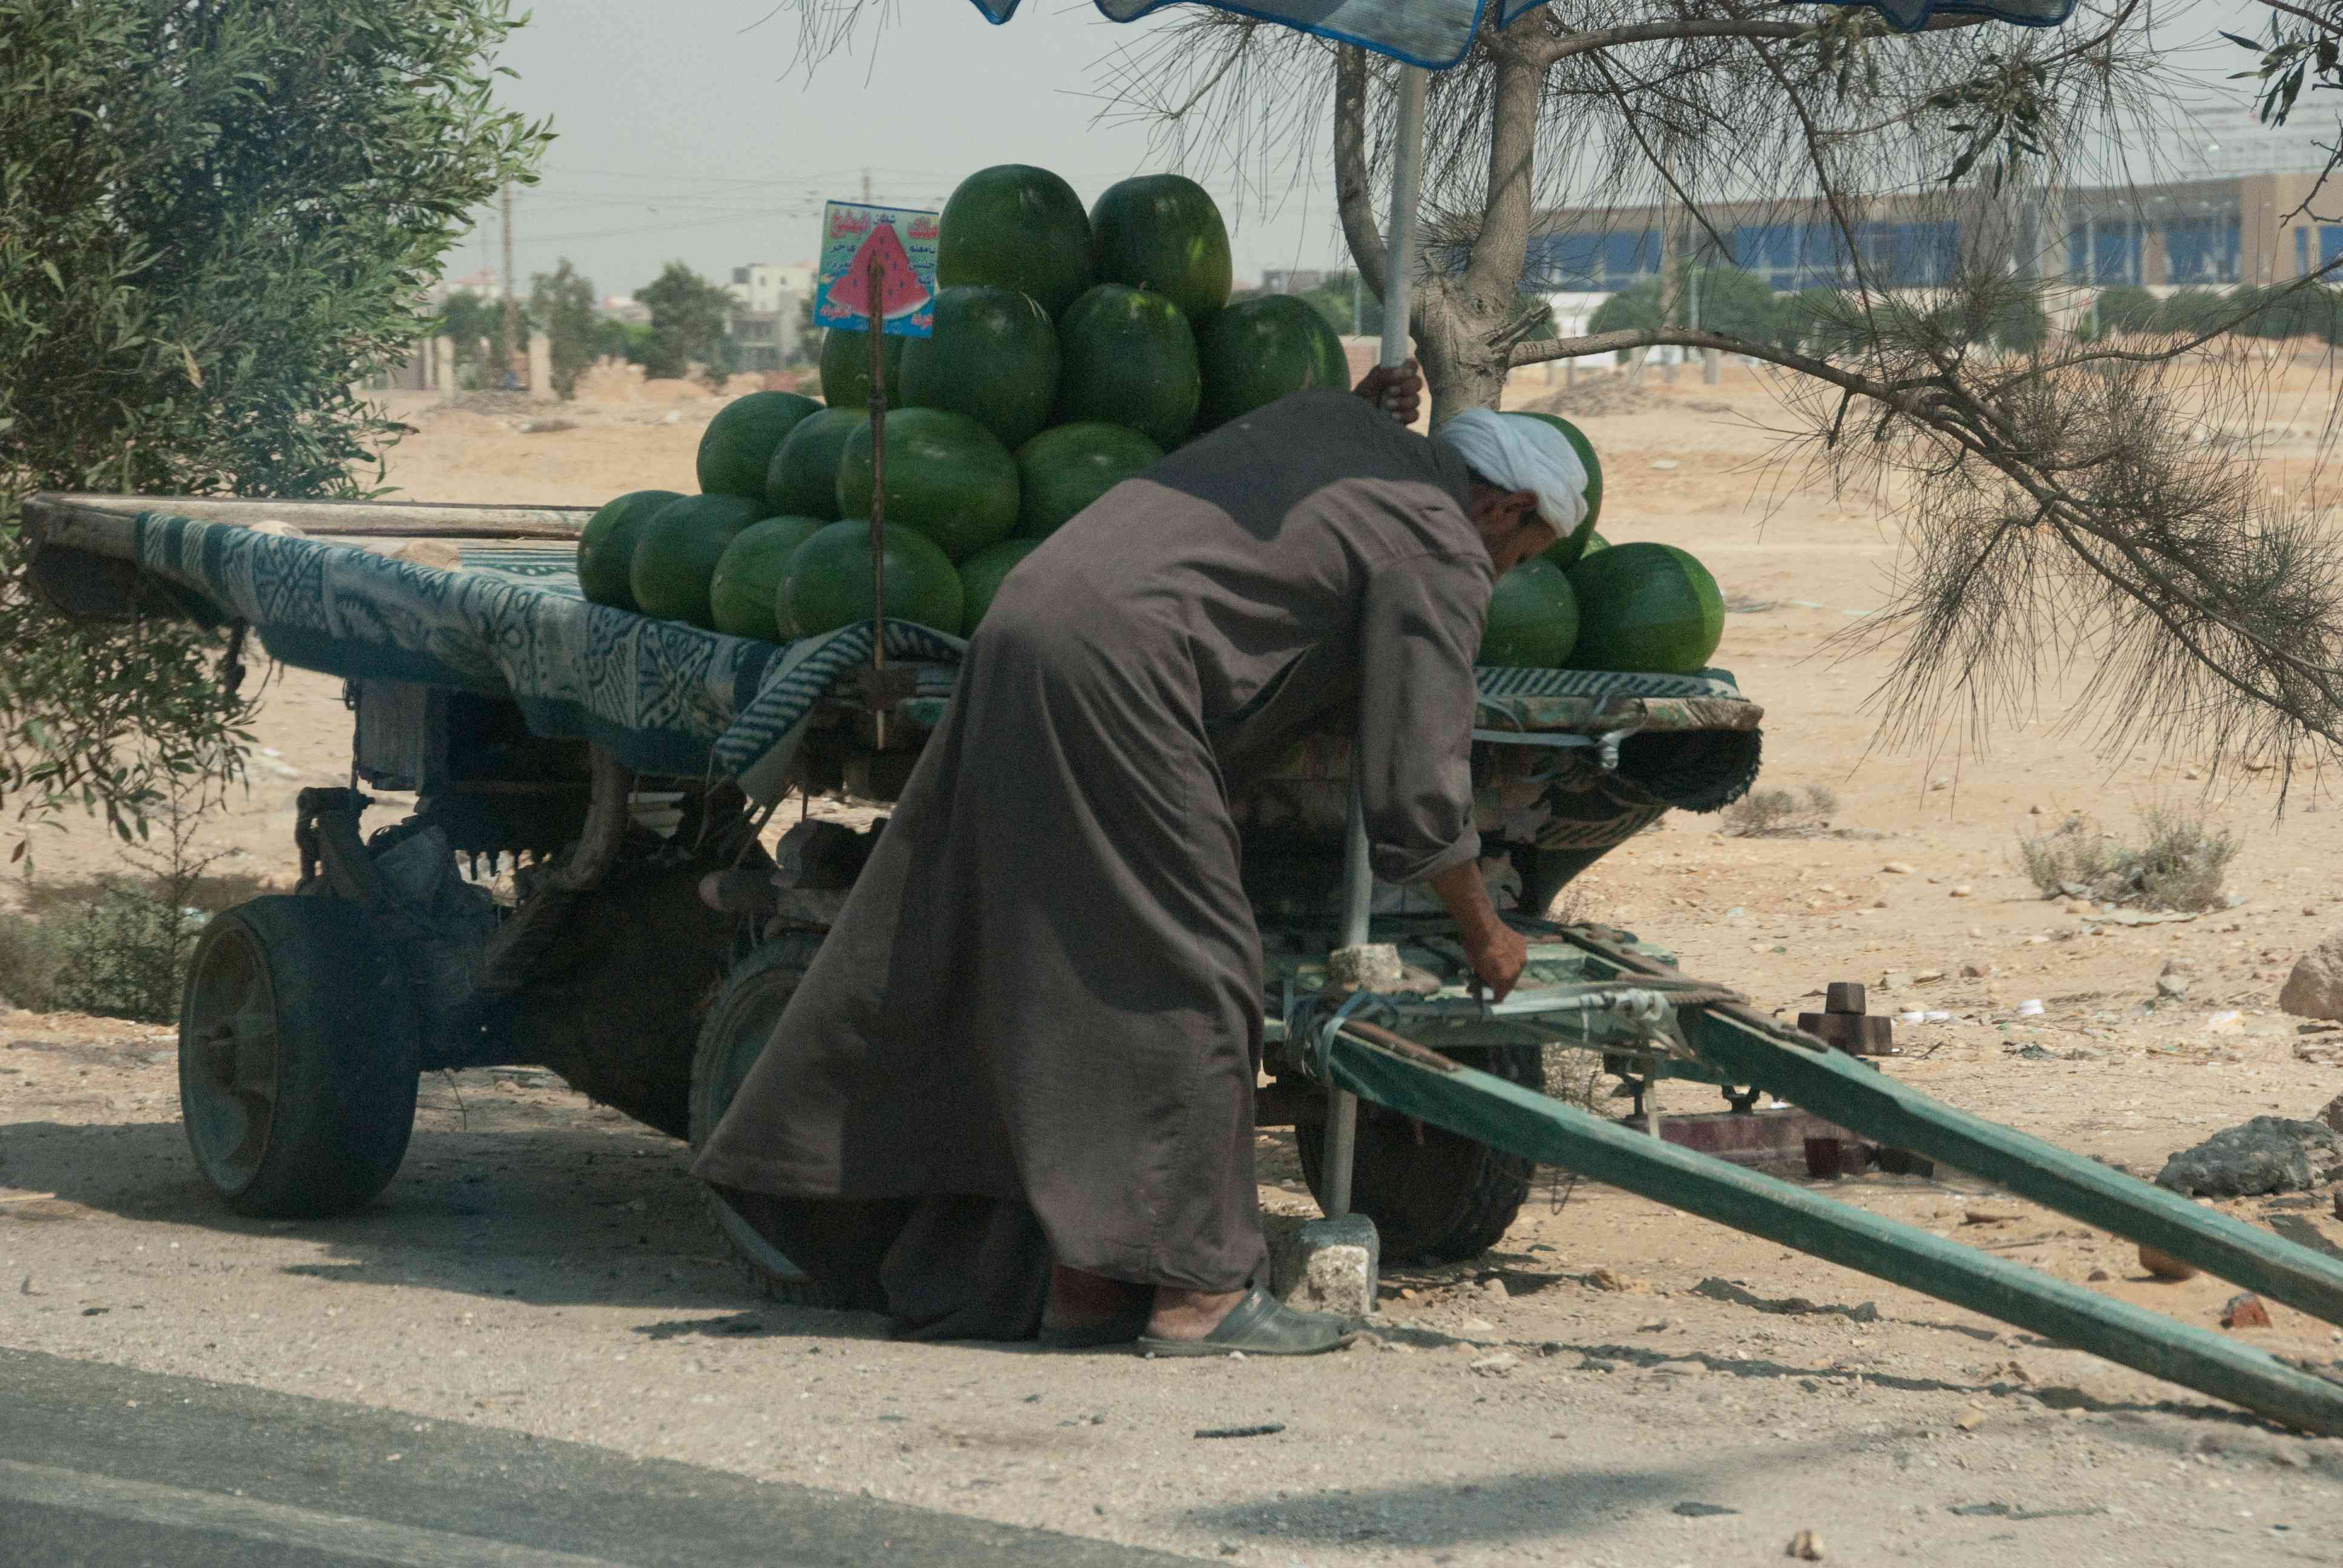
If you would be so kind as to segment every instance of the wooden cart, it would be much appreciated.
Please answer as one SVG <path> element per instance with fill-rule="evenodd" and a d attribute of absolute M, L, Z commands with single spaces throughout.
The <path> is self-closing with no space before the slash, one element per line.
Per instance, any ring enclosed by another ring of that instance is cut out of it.
<path fill-rule="evenodd" d="M 38 496 L 28 505 L 35 583 L 63 609 L 86 618 L 164 614 L 251 623 L 278 658 L 352 677 L 353 786 L 300 794 L 300 890 L 217 916 L 197 945 L 181 1025 L 182 1108 L 197 1165 L 226 1201 L 246 1213 L 319 1214 L 366 1202 L 393 1178 L 405 1148 L 420 1071 L 494 1064 L 545 1065 L 585 1093 L 679 1138 L 705 1138 L 763 1047 L 881 829 L 807 818 L 767 850 L 766 813 L 783 795 L 890 800 L 948 699 L 950 649 L 930 647 L 881 699 L 834 681 L 792 718 L 785 769 L 719 766 L 723 739 L 691 756 L 689 721 L 628 729 L 578 684 L 598 672 L 518 668 L 490 645 L 523 612 L 612 658 L 718 660 L 732 689 L 695 662 L 675 682 L 714 709 L 693 719 L 711 735 L 816 664 L 679 628 L 657 629 L 679 651 L 643 653 L 651 623 L 523 585 L 457 588 L 456 574 L 336 548 L 334 535 L 457 538 L 467 555 L 548 541 L 574 539 L 583 511 Z M 1370 931 L 1341 735 L 1312 736 L 1235 801 L 1268 965 L 1262 1123 L 1293 1124 L 1312 1191 L 1374 1218 L 1393 1255 L 1473 1256 L 1503 1233 L 1539 1161 L 1558 1164 L 2012 1322 L 2314 1431 L 2343 1433 L 2343 1382 L 1671 1142 L 1544 1095 L 1544 1061 L 1556 1045 L 1592 1050 L 1639 1090 L 1668 1076 L 1715 1083 L 1739 1118 L 1769 1091 L 1864 1140 L 1956 1168 L 2342 1324 L 2343 1263 L 1910 1091 L 1870 1061 L 1758 1014 L 1628 934 L 1538 919 L 1571 878 L 1670 809 L 1718 809 L 1755 779 L 1761 714 L 1723 678 L 1599 678 L 1483 670 L 1473 761 L 1487 877 L 1532 941 L 1529 972 L 1503 1004 L 1480 1000 L 1445 920 L 1400 889 L 1376 890 Z M 814 1286 L 712 1193 L 709 1211 L 753 1279 L 774 1293 L 809 1299 Z M 1399 948 L 1404 979 L 1373 995 L 1330 987 L 1325 955 L 1365 935 Z M 459 591 L 483 600 L 468 645 L 407 612 Z M 396 592 L 341 621 L 321 615 L 318 596 L 366 597 L 336 578 L 393 571 Z M 402 818 L 369 828 L 362 785 L 415 795 Z M 256 542 L 243 523 L 288 523 L 308 537 Z M 511 875 L 488 884 L 457 873 L 474 856 Z"/>

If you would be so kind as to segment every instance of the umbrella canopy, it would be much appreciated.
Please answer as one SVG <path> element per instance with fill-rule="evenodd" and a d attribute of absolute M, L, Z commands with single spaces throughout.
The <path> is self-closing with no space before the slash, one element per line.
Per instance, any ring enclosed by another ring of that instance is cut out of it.
<path fill-rule="evenodd" d="M 1130 23 L 1172 4 L 1202 4 L 1312 35 L 1358 45 L 1404 63 L 1432 70 L 1448 69 L 1463 59 L 1480 25 L 1490 21 L 1502 27 L 1546 0 L 1251 0 L 1242 4 L 1222 0 L 1092 0 L 1097 9 L 1112 22 Z M 1824 4 L 1869 5 L 1899 30 L 1916 30 L 1939 15 L 1984 16 L 2024 25 L 2058 25 L 2069 17 L 2076 0 L 1819 0 Z M 1005 23 L 1015 14 L 1021 0 L 972 0 L 992 23 Z"/>

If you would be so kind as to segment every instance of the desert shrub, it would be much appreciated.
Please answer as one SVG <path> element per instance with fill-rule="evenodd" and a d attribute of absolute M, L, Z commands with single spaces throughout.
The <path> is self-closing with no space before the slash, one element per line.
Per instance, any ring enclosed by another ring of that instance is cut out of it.
<path fill-rule="evenodd" d="M 2050 833 L 2020 841 L 2020 859 L 2026 872 L 2045 898 L 2075 897 L 2149 910 L 2200 911 L 2222 906 L 2225 873 L 2242 844 L 2228 829 L 2209 825 L 2201 816 L 2158 806 L 2143 812 L 2140 842 L 2128 844 L 2087 818 L 2072 817 Z"/>
<path fill-rule="evenodd" d="M 1798 836 L 1825 827 L 1839 804 L 1834 793 L 1823 786 L 1808 786 L 1803 792 L 1785 789 L 1755 790 L 1726 809 L 1722 815 L 1723 831 L 1728 836 L 1744 837 Z"/>
<path fill-rule="evenodd" d="M 37 920 L 17 914 L 0 914 L 0 1001 L 31 1011 L 45 1011 L 52 1009 L 60 956 L 53 931 Z"/>
<path fill-rule="evenodd" d="M 84 905 L 54 921 L 53 931 L 60 965 L 53 991 L 55 1006 L 100 1015 L 161 1022 L 174 1021 L 177 1013 L 185 963 L 197 922 L 184 911 L 140 888 L 111 882 L 100 888 Z"/>
<path fill-rule="evenodd" d="M 149 892 L 123 883 L 103 884 L 86 903 L 53 922 L 50 938 L 57 961 L 51 994 L 53 1007 L 150 1022 L 172 1022 L 177 1018 L 187 959 L 201 920 Z"/>

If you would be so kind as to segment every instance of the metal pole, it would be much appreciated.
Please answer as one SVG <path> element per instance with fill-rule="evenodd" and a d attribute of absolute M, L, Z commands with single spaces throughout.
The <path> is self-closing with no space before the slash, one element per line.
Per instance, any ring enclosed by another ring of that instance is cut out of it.
<path fill-rule="evenodd" d="M 1410 349 L 1410 297 L 1423 150 L 1426 72 L 1413 66 L 1402 68 L 1398 87 L 1398 122 L 1393 181 L 1380 363 L 1388 368 L 1405 364 Z M 1368 942 L 1373 879 L 1354 749 L 1345 849 L 1342 921 L 1339 946 L 1356 947 Z M 1346 1091 L 1330 1089 L 1324 1212 L 1335 1218 L 1350 1212 L 1357 1111 L 1357 1098 Z"/>
<path fill-rule="evenodd" d="M 880 268 L 875 254 L 868 266 L 869 408 L 873 442 L 871 506 L 869 522 L 873 591 L 873 639 L 871 655 L 873 672 L 885 671 L 884 627 L 884 521 L 886 393 L 883 347 L 884 328 Z M 881 681 L 879 704 L 873 714 L 875 745 L 882 750 L 886 744 L 886 703 Z"/>
<path fill-rule="evenodd" d="M 1393 182 L 1384 307 L 1380 363 L 1393 368 L 1407 361 L 1410 346 L 1410 301 L 1421 169 L 1423 149 L 1423 121 L 1427 73 L 1414 66 L 1402 67 L 1398 87 L 1398 122 Z"/>

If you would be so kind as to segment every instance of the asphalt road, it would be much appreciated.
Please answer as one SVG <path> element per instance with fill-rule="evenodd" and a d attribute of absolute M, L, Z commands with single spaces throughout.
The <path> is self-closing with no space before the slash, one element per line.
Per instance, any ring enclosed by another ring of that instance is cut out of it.
<path fill-rule="evenodd" d="M 641 1461 L 598 1448 L 246 1388 L 0 1348 L 0 1568 L 808 1568 L 829 1564 L 951 1565 L 960 1568 L 1139 1568 L 1192 1560 L 661 1461 Z"/>

